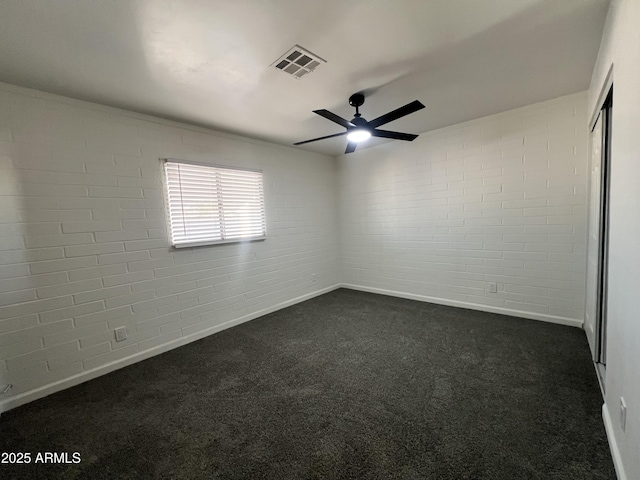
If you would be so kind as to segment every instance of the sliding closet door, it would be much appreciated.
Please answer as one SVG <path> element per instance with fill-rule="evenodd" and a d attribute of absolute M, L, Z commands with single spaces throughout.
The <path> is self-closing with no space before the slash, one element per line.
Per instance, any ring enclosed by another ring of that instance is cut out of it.
<path fill-rule="evenodd" d="M 600 235 L 601 213 L 602 156 L 602 142 L 603 134 L 602 124 L 603 116 L 601 112 L 592 131 L 591 138 L 590 183 L 589 223 L 587 255 L 586 301 L 585 322 L 585 328 L 594 360 L 597 360 L 598 352 L 598 298 L 600 294 L 598 282 L 599 272 L 599 262 L 600 256 L 599 247 L 601 243 Z"/>
<path fill-rule="evenodd" d="M 593 359 L 599 366 L 599 373 L 603 376 L 606 363 L 607 303 L 608 242 L 609 218 L 609 176 L 611 161 L 610 148 L 612 112 L 612 91 L 611 89 L 600 111 L 591 134 L 589 229 L 587 251 L 587 285 L 585 311 L 585 328 L 593 355 Z"/>

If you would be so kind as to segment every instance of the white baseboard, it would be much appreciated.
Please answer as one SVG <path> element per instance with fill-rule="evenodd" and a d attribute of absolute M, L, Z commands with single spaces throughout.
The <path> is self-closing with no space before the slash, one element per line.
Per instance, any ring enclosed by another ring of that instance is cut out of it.
<path fill-rule="evenodd" d="M 252 320 L 265 315 L 338 289 L 341 285 L 337 284 L 332 286 L 306 294 L 235 319 L 169 342 L 164 344 L 109 363 L 101 366 L 20 394 L 0 401 L 0 414 L 9 410 L 59 391 L 72 387 L 119 369 L 184 345 L 229 328 Z"/>
<path fill-rule="evenodd" d="M 627 480 L 627 477 L 625 473 L 620 453 L 613 430 L 613 424 L 606 404 L 603 404 L 602 411 L 604 424 L 612 457 L 618 480 Z"/>
<path fill-rule="evenodd" d="M 564 325 L 583 328 L 583 321 L 566 317 L 535 313 L 485 305 L 446 299 L 383 289 L 371 287 L 349 284 L 341 284 L 340 287 L 345 288 L 373 293 L 403 298 L 431 303 L 500 314 Z"/>
<path fill-rule="evenodd" d="M 332 286 L 301 296 L 226 322 L 167 343 L 109 363 L 104 365 L 43 386 L 0 401 L 0 414 L 11 409 L 106 374 L 116 370 L 200 339 L 215 333 L 287 307 L 324 294 L 339 288 L 344 288 L 397 297 L 450 306 L 496 313 L 583 328 L 583 321 L 562 317 L 520 311 L 503 308 L 426 296 L 370 287 L 348 284 L 337 284 Z"/>

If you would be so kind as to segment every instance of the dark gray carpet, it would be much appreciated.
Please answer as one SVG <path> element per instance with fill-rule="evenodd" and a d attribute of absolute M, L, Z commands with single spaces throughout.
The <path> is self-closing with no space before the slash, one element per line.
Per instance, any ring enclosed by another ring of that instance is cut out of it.
<path fill-rule="evenodd" d="M 277 312 L 5 413 L 0 419 L 0 450 L 7 452 L 80 452 L 83 461 L 76 465 L 0 465 L 0 478 L 129 479 L 151 478 L 212 479 L 616 479 L 601 419 L 601 398 L 584 333 L 579 329 L 347 290 L 339 290 Z"/>

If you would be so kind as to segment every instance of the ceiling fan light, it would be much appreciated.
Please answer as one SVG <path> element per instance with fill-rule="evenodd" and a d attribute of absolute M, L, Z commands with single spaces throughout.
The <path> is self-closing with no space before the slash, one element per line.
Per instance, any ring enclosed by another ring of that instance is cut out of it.
<path fill-rule="evenodd" d="M 361 128 L 350 131 L 346 138 L 351 142 L 357 143 L 365 141 L 371 137 L 371 133 L 367 129 Z"/>

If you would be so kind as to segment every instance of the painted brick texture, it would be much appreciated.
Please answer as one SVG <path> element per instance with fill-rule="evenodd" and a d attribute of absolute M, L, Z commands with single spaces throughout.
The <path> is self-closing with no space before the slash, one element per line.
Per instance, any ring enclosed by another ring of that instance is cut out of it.
<path fill-rule="evenodd" d="M 325 156 L 236 137 L 16 87 L 0 84 L 0 183 L 0 384 L 12 383 L 15 396 L 123 358 L 338 283 L 336 178 L 334 160 Z M 268 236 L 265 242 L 170 250 L 166 229 L 161 159 L 167 157 L 263 169 Z M 113 328 L 127 326 L 129 338 L 116 344 Z"/>
<path fill-rule="evenodd" d="M 531 313 L 540 318 L 559 317 L 581 321 L 583 317 L 586 231 L 587 125 L 585 92 L 422 134 L 414 143 L 395 142 L 339 157 L 339 193 L 340 197 L 342 280 L 346 284 L 438 299 L 517 313 Z M 497 283 L 497 293 L 489 293 L 489 283 Z"/>
<path fill-rule="evenodd" d="M 291 148 L 281 147 L 0 83 L 0 246 L 0 383 L 14 383 L 13 396 L 48 385 L 319 290 L 341 283 L 541 316 L 582 320 L 584 299 L 587 147 L 586 94 L 578 94 L 427 133 L 411 144 L 395 142 L 334 159 Z M 170 249 L 166 231 L 161 158 L 170 157 L 264 170 L 268 240 L 263 242 L 177 250 Z M 128 327 L 129 339 L 115 343 L 113 328 Z M 496 293 L 487 292 L 491 281 L 499 285 Z"/>

